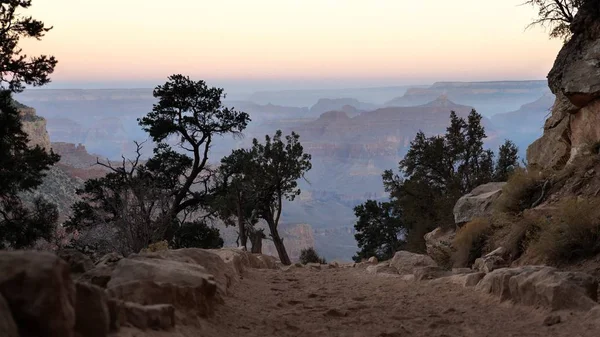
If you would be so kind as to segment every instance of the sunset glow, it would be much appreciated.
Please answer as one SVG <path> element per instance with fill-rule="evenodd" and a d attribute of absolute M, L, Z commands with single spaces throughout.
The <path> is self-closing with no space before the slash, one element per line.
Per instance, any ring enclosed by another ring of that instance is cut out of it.
<path fill-rule="evenodd" d="M 542 28 L 524 29 L 535 15 L 533 8 L 520 5 L 523 0 L 423 0 L 419 1 L 395 0 L 225 0 L 216 1 L 196 0 L 108 0 L 102 1 L 36 0 L 28 13 L 55 27 L 42 41 L 28 41 L 23 45 L 29 54 L 54 54 L 60 61 L 53 78 L 54 82 L 73 81 L 140 80 L 163 78 L 169 74 L 180 72 L 204 78 L 249 80 L 256 79 L 385 79 L 415 83 L 448 80 L 544 79 L 562 43 L 558 40 L 550 40 Z"/>

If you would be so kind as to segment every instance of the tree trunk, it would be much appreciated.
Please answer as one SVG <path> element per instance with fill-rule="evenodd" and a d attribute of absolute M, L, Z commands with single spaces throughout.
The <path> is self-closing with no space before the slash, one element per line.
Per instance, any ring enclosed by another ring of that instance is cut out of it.
<path fill-rule="evenodd" d="M 247 250 L 247 239 L 246 230 L 243 217 L 240 203 L 238 201 L 237 206 L 237 213 L 239 237 L 241 242 L 241 246 L 246 250 Z"/>
<path fill-rule="evenodd" d="M 283 240 L 279 235 L 277 227 L 272 219 L 267 220 L 273 241 L 279 256 L 280 261 L 284 265 L 291 265 L 291 261 L 288 255 L 284 245 Z"/>
<path fill-rule="evenodd" d="M 262 233 L 259 231 L 253 235 L 251 239 L 252 246 L 251 249 L 251 253 L 256 254 L 262 254 L 262 242 L 263 238 Z"/>

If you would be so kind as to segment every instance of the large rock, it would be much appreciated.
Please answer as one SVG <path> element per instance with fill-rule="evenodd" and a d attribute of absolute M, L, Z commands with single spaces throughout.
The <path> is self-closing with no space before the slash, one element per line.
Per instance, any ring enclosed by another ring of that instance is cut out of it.
<path fill-rule="evenodd" d="M 366 272 L 370 274 L 393 274 L 397 275 L 398 273 L 396 269 L 392 267 L 391 267 L 389 262 L 383 262 L 376 265 L 370 265 L 366 268 Z"/>
<path fill-rule="evenodd" d="M 596 306 L 598 283 L 592 276 L 583 273 L 571 272 L 561 272 L 554 268 L 543 266 L 527 266 L 523 267 L 499 269 L 487 274 L 476 287 L 480 291 L 499 297 L 501 301 L 510 300 L 520 304 L 545 307 L 554 310 L 572 309 L 579 310 L 588 310 Z"/>
<path fill-rule="evenodd" d="M 568 42 L 564 44 L 556 59 L 553 67 L 548 76 L 548 83 L 551 90 L 557 97 L 551 116 L 546 123 L 543 136 L 531 145 L 527 150 L 527 157 L 528 163 L 542 169 L 562 169 L 582 152 L 582 149 L 600 140 L 600 128 L 596 118 L 600 112 L 600 105 L 594 103 L 600 96 L 600 69 L 597 65 L 600 61 L 600 36 L 599 3 L 595 1 L 588 1 L 584 7 L 580 8 L 573 22 L 570 26 L 573 35 Z"/>
<path fill-rule="evenodd" d="M 69 265 L 57 256 L 49 253 L 22 251 L 0 252 L 0 292 L 10 307 L 14 320 L 19 328 L 21 336 L 73 337 L 74 333 L 75 321 L 75 287 L 71 279 Z"/>
<path fill-rule="evenodd" d="M 218 255 L 219 250 L 209 250 L 190 248 L 185 249 L 169 250 L 153 253 L 149 253 L 130 256 L 129 259 L 162 259 L 187 263 L 199 266 L 205 269 L 207 273 L 213 276 L 218 288 L 220 294 L 223 295 L 227 294 L 228 290 L 231 286 L 238 278 L 233 269 Z M 245 254 L 253 257 L 251 267 L 258 266 L 262 264 L 256 257 L 249 253 L 243 252 Z"/>
<path fill-rule="evenodd" d="M 412 253 L 407 251 L 400 251 L 396 252 L 394 256 L 390 262 L 390 266 L 396 269 L 399 274 L 414 274 L 415 269 L 421 267 L 437 267 L 436 262 L 430 257 L 426 255 Z"/>
<path fill-rule="evenodd" d="M 455 222 L 458 225 L 466 223 L 476 218 L 485 217 L 491 215 L 493 202 L 497 200 L 502 193 L 502 189 L 506 182 L 495 182 L 482 185 L 477 187 L 467 195 L 465 195 L 458 200 L 453 210 Z"/>
<path fill-rule="evenodd" d="M 94 263 L 89 257 L 82 253 L 76 250 L 72 249 L 66 249 L 58 252 L 58 256 L 62 259 L 69 264 L 71 273 L 76 274 L 82 274 L 94 268 Z"/>
<path fill-rule="evenodd" d="M 76 313 L 76 321 L 75 330 L 80 336 L 91 337 L 103 337 L 108 336 L 110 320 L 108 304 L 108 297 L 102 288 L 90 284 L 82 283 L 76 283 L 76 303 L 75 307 Z"/>
<path fill-rule="evenodd" d="M 452 243 L 456 235 L 455 229 L 444 229 L 439 227 L 424 236 L 427 253 L 439 266 L 450 267 L 453 266 L 452 257 L 456 251 L 453 246 Z"/>
<path fill-rule="evenodd" d="M 0 331 L 3 337 L 19 337 L 18 329 L 14 320 L 10 309 L 7 302 L 1 294 L 0 297 Z"/>
<path fill-rule="evenodd" d="M 170 304 L 179 309 L 190 311 L 194 315 L 205 317 L 211 314 L 215 303 L 223 301 L 217 291 L 217 287 L 214 276 L 208 273 L 207 269 L 200 265 L 196 264 L 163 259 L 157 256 L 138 256 L 134 258 L 122 259 L 117 265 L 107 286 L 109 294 L 124 301 L 137 303 L 143 305 Z"/>
<path fill-rule="evenodd" d="M 488 273 L 494 270 L 507 267 L 509 265 L 505 258 L 506 251 L 503 247 L 499 247 L 499 248 L 487 254 L 480 258 L 476 259 L 471 269 L 481 272 Z"/>
<path fill-rule="evenodd" d="M 126 322 L 142 330 L 152 329 L 155 330 L 169 330 L 175 327 L 175 310 L 173 306 L 164 304 L 143 306 L 138 304 L 125 302 L 123 307 L 123 311 Z"/>
<path fill-rule="evenodd" d="M 427 266 L 425 267 L 419 267 L 414 269 L 415 280 L 418 281 L 432 280 L 452 275 L 452 272 L 446 269 L 440 267 L 434 266 Z"/>

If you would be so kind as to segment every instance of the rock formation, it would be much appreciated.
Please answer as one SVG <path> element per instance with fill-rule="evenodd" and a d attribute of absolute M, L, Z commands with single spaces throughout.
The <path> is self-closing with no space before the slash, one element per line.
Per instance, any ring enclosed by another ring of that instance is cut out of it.
<path fill-rule="evenodd" d="M 28 107 L 20 105 L 19 111 L 21 118 L 23 127 L 23 131 L 28 135 L 29 139 L 29 143 L 28 145 L 33 147 L 37 145 L 49 151 L 51 147 L 49 134 L 46 129 L 47 122 L 44 118 L 37 115 L 35 109 Z"/>
<path fill-rule="evenodd" d="M 544 133 L 542 137 L 534 142 L 527 150 L 527 157 L 529 164 L 544 169 L 558 170 L 563 168 L 580 154 L 584 153 L 600 141 L 600 104 L 598 100 L 600 96 L 600 68 L 596 67 L 600 60 L 598 49 L 600 45 L 600 15 L 596 1 L 590 1 L 585 8 L 581 8 L 571 26 L 573 36 L 562 48 L 548 76 L 548 85 L 556 97 L 551 116 L 547 120 L 544 126 Z"/>
<path fill-rule="evenodd" d="M 110 255 L 100 259 L 95 266 L 79 254 L 72 251 L 61 253 L 64 260 L 53 254 L 29 251 L 0 252 L 0 335 L 8 337 L 29 337 L 38 336 L 61 337 L 94 337 L 119 336 L 119 329 L 124 328 L 140 331 L 151 330 L 172 330 L 180 325 L 198 327 L 199 318 L 213 315 L 215 305 L 222 303 L 231 286 L 240 280 L 249 268 L 276 269 L 275 257 L 250 254 L 239 250 L 218 250 L 184 249 L 145 254 L 135 254 L 126 258 Z M 100 286 L 89 283 L 91 279 L 85 274 L 93 272 L 101 268 L 109 281 Z"/>

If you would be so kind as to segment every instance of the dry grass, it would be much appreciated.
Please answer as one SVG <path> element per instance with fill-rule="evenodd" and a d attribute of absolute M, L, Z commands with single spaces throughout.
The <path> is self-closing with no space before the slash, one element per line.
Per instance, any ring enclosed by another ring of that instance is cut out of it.
<path fill-rule="evenodd" d="M 486 241 L 488 235 L 491 229 L 491 224 L 489 220 L 484 218 L 476 218 L 459 229 L 453 242 L 453 246 L 456 250 L 456 251 L 453 257 L 454 267 L 464 267 L 472 265 L 477 258 L 481 257 Z"/>
<path fill-rule="evenodd" d="M 530 208 L 539 200 L 542 195 L 543 188 L 547 180 L 544 174 L 540 171 L 531 169 L 517 168 L 504 187 L 502 194 L 495 204 L 496 211 L 504 213 L 517 214 L 525 210 Z"/>
<path fill-rule="evenodd" d="M 561 201 L 553 212 L 547 217 L 538 219 L 537 227 L 539 231 L 530 246 L 528 254 L 534 257 L 540 257 L 546 259 L 549 263 L 558 264 L 596 255 L 600 252 L 600 198 L 578 200 L 573 198 Z"/>
<path fill-rule="evenodd" d="M 164 251 L 169 249 L 168 241 L 164 240 L 162 241 L 156 242 L 149 245 L 148 247 L 141 250 L 141 253 L 146 253 Z"/>

